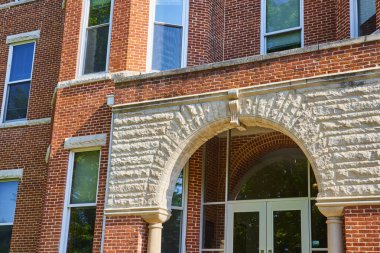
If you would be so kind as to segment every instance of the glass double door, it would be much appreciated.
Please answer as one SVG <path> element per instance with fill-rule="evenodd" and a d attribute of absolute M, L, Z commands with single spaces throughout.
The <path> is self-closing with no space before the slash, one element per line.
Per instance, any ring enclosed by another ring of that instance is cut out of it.
<path fill-rule="evenodd" d="M 292 200 L 282 199 L 280 200 L 258 201 L 242 201 L 230 202 L 228 205 L 227 244 L 227 253 L 308 253 L 310 248 L 308 201 L 307 199 L 296 199 Z"/>

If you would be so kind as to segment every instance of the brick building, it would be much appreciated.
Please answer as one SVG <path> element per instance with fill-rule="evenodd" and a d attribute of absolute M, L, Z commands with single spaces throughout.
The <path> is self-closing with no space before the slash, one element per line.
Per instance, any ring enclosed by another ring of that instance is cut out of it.
<path fill-rule="evenodd" d="M 356 252 L 371 253 L 380 252 L 380 37 L 380 1 L 365 0 L 82 0 L 0 0 L 0 83 L 1 119 L 0 126 L 0 252 L 47 253 L 94 252 L 175 253 L 179 252 L 275 253 Z"/>

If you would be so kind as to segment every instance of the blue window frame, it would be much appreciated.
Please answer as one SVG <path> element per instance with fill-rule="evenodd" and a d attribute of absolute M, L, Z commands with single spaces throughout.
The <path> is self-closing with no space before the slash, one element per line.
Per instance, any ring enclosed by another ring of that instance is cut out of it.
<path fill-rule="evenodd" d="M 18 45 L 11 45 L 8 68 L 8 73 L 5 88 L 5 100 L 3 115 L 3 122 L 12 121 L 23 120 L 27 118 L 27 113 L 28 109 L 30 88 L 32 77 L 35 46 L 35 41 Z"/>
<path fill-rule="evenodd" d="M 15 212 L 17 195 L 18 185 L 18 181 L 0 181 L 0 252 L 4 253 L 8 253 L 10 249 L 10 242 L 11 238 Z"/>

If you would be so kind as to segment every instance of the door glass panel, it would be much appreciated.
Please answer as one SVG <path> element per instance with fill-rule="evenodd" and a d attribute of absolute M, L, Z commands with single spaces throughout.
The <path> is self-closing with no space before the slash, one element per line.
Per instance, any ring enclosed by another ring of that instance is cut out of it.
<path fill-rule="evenodd" d="M 301 210 L 294 210 L 290 211 L 289 210 L 285 211 L 273 211 L 273 245 L 274 253 L 302 253 L 301 232 Z"/>
<path fill-rule="evenodd" d="M 234 213 L 234 231 L 233 252 L 236 253 L 259 253 L 259 216 L 259 212 L 246 212 L 242 213 Z"/>

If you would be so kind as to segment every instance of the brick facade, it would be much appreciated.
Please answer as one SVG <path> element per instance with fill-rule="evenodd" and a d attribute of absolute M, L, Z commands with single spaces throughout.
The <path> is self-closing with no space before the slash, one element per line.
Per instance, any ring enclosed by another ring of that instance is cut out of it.
<path fill-rule="evenodd" d="M 11 252 L 26 252 L 57 253 L 60 241 L 69 152 L 64 147 L 65 138 L 98 134 L 107 134 L 107 145 L 101 148 L 101 158 L 93 252 L 101 252 L 103 239 L 103 252 L 147 252 L 148 227 L 140 216 L 104 216 L 112 111 L 106 103 L 106 96 L 114 93 L 116 105 L 219 91 L 329 74 L 369 69 L 380 67 L 380 39 L 375 39 L 333 47 L 325 44 L 314 50 L 300 51 L 285 55 L 271 55 L 249 60 L 199 70 L 190 68 L 183 72 L 140 76 L 120 81 L 110 78 L 100 81 L 84 83 L 54 90 L 57 83 L 76 79 L 78 63 L 82 16 L 82 1 L 66 0 L 63 8 L 60 0 L 39 0 L 0 10 L 1 29 L 0 38 L 0 83 L 5 83 L 9 47 L 5 42 L 7 36 L 40 29 L 41 35 L 37 43 L 28 114 L 28 121 L 52 117 L 52 123 L 0 129 L 0 170 L 24 168 L 23 178 L 19 186 L 11 247 Z M 260 54 L 260 1 L 236 0 L 189 0 L 189 24 L 187 66 L 195 66 L 252 56 Z M 109 72 L 133 71 L 145 72 L 148 46 L 149 22 L 149 0 L 114 0 L 109 63 Z M 218 167 L 219 174 L 208 177 L 222 177 L 225 161 L 225 139 L 214 138 L 194 153 L 189 160 L 189 188 L 187 212 L 186 252 L 199 252 L 201 222 L 202 167 Z M 349 0 L 321 1 L 304 0 L 304 43 L 308 46 L 350 38 Z M 344 215 L 346 246 L 346 252 L 372 253 L 380 251 L 378 226 L 380 209 L 375 206 L 346 207 Z M 270 150 L 297 145 L 288 137 L 279 133 L 269 133 L 264 136 L 237 138 L 233 144 L 232 162 L 237 180 L 248 166 L 254 163 L 253 155 L 261 156 Z M 217 209 L 209 211 L 208 217 L 214 217 L 220 231 L 217 240 L 221 241 L 224 235 L 223 225 L 224 219 L 224 210 Z M 215 180 L 215 187 L 206 193 L 206 197 L 218 201 L 224 199 L 223 182 Z M 49 144 L 51 148 L 48 164 L 44 161 Z M 4 85 L 0 85 L 0 104 L 3 100 Z M 380 27 L 380 15 L 377 15 L 377 26 Z M 203 160 L 204 152 L 210 160 Z M 11 1 L 0 0 L 0 5 Z M 50 105 L 54 95 L 54 104 Z"/>

